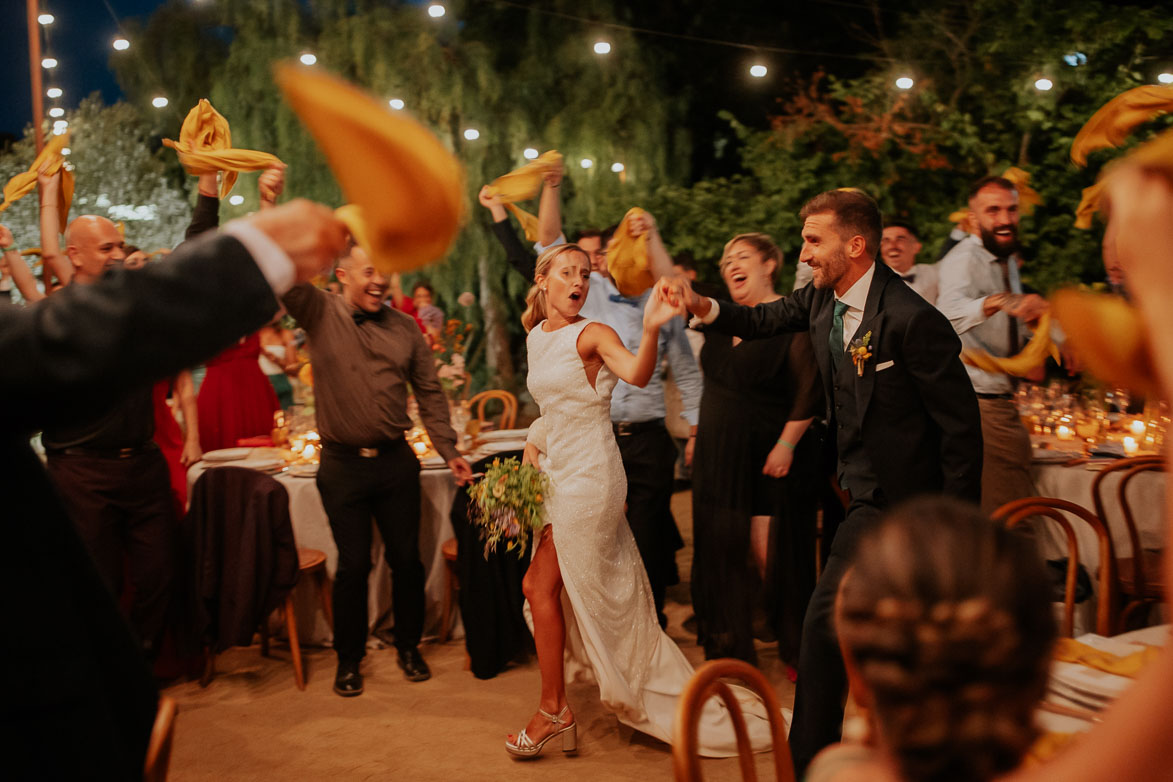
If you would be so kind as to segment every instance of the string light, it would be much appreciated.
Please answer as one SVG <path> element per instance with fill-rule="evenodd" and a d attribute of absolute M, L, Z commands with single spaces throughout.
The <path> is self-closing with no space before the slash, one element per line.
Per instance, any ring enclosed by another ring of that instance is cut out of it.
<path fill-rule="evenodd" d="M 1158 82 L 1162 84 L 1173 84 L 1173 73 L 1163 72 L 1157 76 Z"/>
<path fill-rule="evenodd" d="M 244 203 L 244 197 L 238 194 L 234 194 L 228 199 L 230 204 L 234 206 L 239 206 Z"/>
<path fill-rule="evenodd" d="M 523 157 L 529 160 L 535 160 L 539 155 L 539 151 L 535 148 L 529 147 L 523 150 Z"/>
<path fill-rule="evenodd" d="M 911 89 L 915 83 L 911 77 L 904 76 L 896 79 L 895 85 L 898 89 L 905 90 Z"/>
<path fill-rule="evenodd" d="M 63 147 L 65 148 L 62 148 L 61 153 L 63 156 L 67 156 L 71 155 L 71 148 L 67 147 Z"/>
<path fill-rule="evenodd" d="M 130 48 L 130 43 L 126 38 L 118 37 L 112 43 L 112 47 L 118 51 L 124 51 Z"/>
<path fill-rule="evenodd" d="M 46 26 L 50 25 L 54 23 L 55 19 L 54 15 L 47 13 L 41 13 L 37 18 L 37 20 L 41 25 Z"/>
<path fill-rule="evenodd" d="M 594 53 L 601 55 L 605 55 L 611 53 L 611 45 L 609 42 L 600 40 L 594 43 L 593 48 Z"/>
<path fill-rule="evenodd" d="M 43 68 L 48 69 L 52 69 L 58 66 L 58 62 L 55 58 L 47 57 L 42 59 L 41 63 Z"/>
<path fill-rule="evenodd" d="M 470 141 L 478 139 L 481 136 L 478 130 L 474 128 L 469 128 L 464 131 L 463 135 L 465 139 Z"/>
<path fill-rule="evenodd" d="M 1037 79 L 1034 83 L 1035 88 L 1040 91 L 1049 91 L 1054 87 L 1053 82 L 1046 77 Z"/>
<path fill-rule="evenodd" d="M 768 72 L 767 66 L 760 64 L 755 64 L 750 67 L 749 72 L 752 77 L 757 78 L 764 78 Z"/>
<path fill-rule="evenodd" d="M 167 106 L 169 102 L 167 98 L 163 96 L 157 96 L 152 99 L 152 106 L 159 109 L 163 108 Z"/>
<path fill-rule="evenodd" d="M 52 87 L 47 90 L 46 94 L 49 98 L 53 99 L 60 98 L 63 94 L 63 89 L 56 87 Z"/>
<path fill-rule="evenodd" d="M 593 165 L 593 161 L 588 158 L 583 158 L 580 162 L 580 166 L 584 169 L 590 169 Z"/>
<path fill-rule="evenodd" d="M 394 110 L 400 110 L 404 109 L 405 105 L 404 101 L 398 98 L 394 98 L 389 100 L 389 106 Z"/>
<path fill-rule="evenodd" d="M 50 117 L 57 118 L 64 116 L 64 109 L 60 107 L 55 107 L 50 109 L 48 113 Z"/>
<path fill-rule="evenodd" d="M 53 123 L 52 131 L 53 135 L 62 135 L 68 130 L 68 122 L 64 120 L 58 120 Z"/>
<path fill-rule="evenodd" d="M 430 17 L 437 19 L 443 17 L 446 13 L 446 8 L 442 5 L 438 3 L 430 4 L 427 10 Z"/>
<path fill-rule="evenodd" d="M 314 65 L 317 61 L 317 57 L 313 53 L 305 52 L 300 55 L 300 62 L 305 65 L 310 66 Z"/>
<path fill-rule="evenodd" d="M 612 164 L 611 171 L 615 173 L 619 173 L 624 171 L 625 167 L 622 163 L 617 162 Z"/>

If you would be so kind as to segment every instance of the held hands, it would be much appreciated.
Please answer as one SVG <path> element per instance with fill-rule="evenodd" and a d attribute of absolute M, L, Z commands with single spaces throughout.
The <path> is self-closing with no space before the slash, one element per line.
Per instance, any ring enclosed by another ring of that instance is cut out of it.
<path fill-rule="evenodd" d="M 348 233 L 343 223 L 337 219 L 329 208 L 305 199 L 297 199 L 258 213 L 242 219 L 268 236 L 288 255 L 295 267 L 297 281 L 302 282 L 310 280 L 329 267 L 346 246 Z"/>
<path fill-rule="evenodd" d="M 1044 298 L 1036 294 L 1027 294 L 1020 297 L 1009 297 L 1009 301 L 1003 304 L 1003 308 L 1011 317 L 1023 319 L 1027 324 L 1034 325 L 1043 314 L 1049 311 L 1049 304 Z"/>
<path fill-rule="evenodd" d="M 472 469 L 468 462 L 462 457 L 457 457 L 446 462 L 450 470 L 451 470 L 458 485 L 463 486 L 469 483 L 472 479 Z"/>
<path fill-rule="evenodd" d="M 697 294 L 693 290 L 688 279 L 682 275 L 675 275 L 670 277 L 663 277 L 657 283 L 657 288 L 662 291 L 664 296 L 673 302 L 677 302 L 691 314 L 703 317 L 708 314 L 710 307 L 708 299 Z"/>
<path fill-rule="evenodd" d="M 645 330 L 657 330 L 674 317 L 686 315 L 686 311 L 679 296 L 671 289 L 666 290 L 662 285 L 657 284 L 653 288 L 644 310 L 643 323 Z"/>
<path fill-rule="evenodd" d="M 789 472 L 793 462 L 794 454 L 793 450 L 785 445 L 778 442 L 770 452 L 762 469 L 762 475 L 778 478 L 785 477 Z"/>

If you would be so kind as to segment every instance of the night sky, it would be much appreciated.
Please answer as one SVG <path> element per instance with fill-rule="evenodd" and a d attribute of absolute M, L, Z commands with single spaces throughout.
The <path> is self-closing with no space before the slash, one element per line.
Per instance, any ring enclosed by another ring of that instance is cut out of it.
<path fill-rule="evenodd" d="M 44 72 L 46 88 L 55 85 L 63 88 L 64 96 L 59 102 L 46 99 L 45 109 L 57 104 L 71 110 L 87 95 L 98 90 L 108 104 L 122 96 L 108 65 L 111 56 L 119 54 L 112 49 L 111 43 L 118 33 L 117 25 L 102 0 L 40 0 L 41 11 L 53 14 L 57 19 L 48 29 L 48 54 L 59 61 L 58 68 Z M 0 117 L 0 133 L 19 136 L 32 119 L 31 99 L 29 83 L 27 35 L 24 0 L 5 0 L 0 5 L 4 19 L 0 27 Z M 160 0 L 107 0 L 120 20 L 145 16 L 164 3 Z"/>

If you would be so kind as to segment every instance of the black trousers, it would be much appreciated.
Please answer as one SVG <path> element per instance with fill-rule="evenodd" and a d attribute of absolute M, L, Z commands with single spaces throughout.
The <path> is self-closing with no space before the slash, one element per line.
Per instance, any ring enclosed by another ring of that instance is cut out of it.
<path fill-rule="evenodd" d="M 684 545 L 670 509 L 671 497 L 674 486 L 675 446 L 665 427 L 660 427 L 616 437 L 627 478 L 627 519 L 647 572 L 661 626 L 665 624 L 663 609 L 667 584 L 679 582 L 674 553 Z"/>
<path fill-rule="evenodd" d="M 840 582 L 850 566 L 860 537 L 878 521 L 884 512 L 884 503 L 870 498 L 864 501 L 853 501 L 836 533 L 824 568 L 812 594 L 806 613 L 802 631 L 793 720 L 789 736 L 789 741 L 797 778 L 803 778 L 807 766 L 821 749 L 840 740 L 847 686 L 846 674 L 834 626 L 834 605 Z"/>
<path fill-rule="evenodd" d="M 94 563 L 116 600 L 121 596 L 124 572 L 129 572 L 134 595 L 129 619 L 149 657 L 153 656 L 166 623 L 173 592 L 173 577 L 177 562 L 177 523 L 167 464 L 157 449 L 126 459 L 73 455 L 49 455 L 47 468 Z"/>
<path fill-rule="evenodd" d="M 395 646 L 400 649 L 416 648 L 422 635 L 425 603 L 425 574 L 419 551 L 420 502 L 419 463 L 407 442 L 400 441 L 375 458 L 345 455 L 324 448 L 316 480 L 339 555 L 333 591 L 334 645 L 340 661 L 357 662 L 364 657 L 368 630 L 368 577 L 372 567 L 372 517 L 384 542 L 386 561 L 391 570 Z"/>

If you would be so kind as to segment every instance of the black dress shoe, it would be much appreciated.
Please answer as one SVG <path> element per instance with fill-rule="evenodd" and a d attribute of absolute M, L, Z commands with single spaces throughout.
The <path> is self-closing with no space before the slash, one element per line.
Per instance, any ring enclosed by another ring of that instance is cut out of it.
<path fill-rule="evenodd" d="M 413 647 L 409 649 L 399 649 L 397 656 L 398 664 L 403 669 L 405 676 L 409 681 L 416 682 L 428 680 L 431 676 L 430 670 L 417 648 Z"/>
<path fill-rule="evenodd" d="M 339 695 L 345 697 L 351 697 L 359 695 L 363 692 L 363 678 L 359 670 L 359 662 L 339 662 L 333 690 Z"/>

